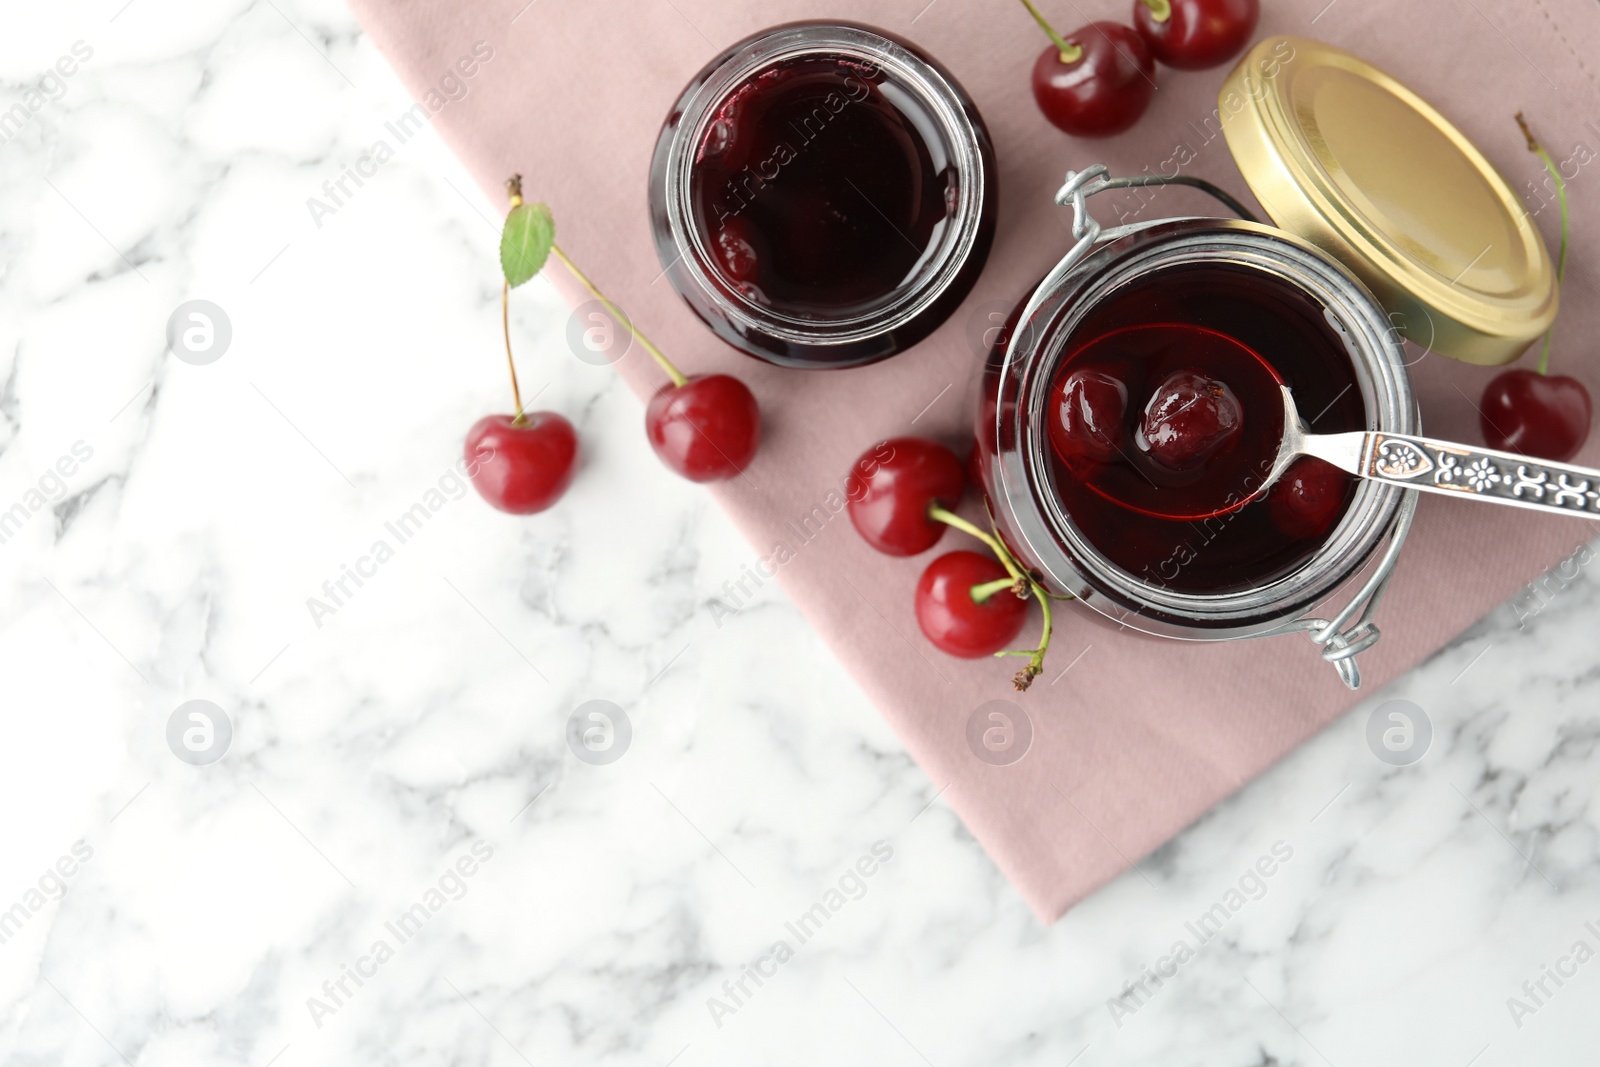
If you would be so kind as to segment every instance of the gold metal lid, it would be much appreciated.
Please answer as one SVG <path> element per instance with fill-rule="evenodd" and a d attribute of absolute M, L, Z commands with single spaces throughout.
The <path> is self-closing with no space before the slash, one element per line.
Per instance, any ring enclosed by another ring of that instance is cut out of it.
<path fill-rule="evenodd" d="M 1500 365 L 1514 360 L 1550 327 L 1559 306 L 1554 264 L 1540 234 L 1512 188 L 1475 146 L 1432 106 L 1383 71 L 1340 49 L 1302 37 L 1264 39 L 1241 60 L 1222 88 L 1219 101 L 1225 137 L 1245 179 L 1274 222 L 1331 254 L 1364 281 L 1410 341 L 1474 365 Z"/>

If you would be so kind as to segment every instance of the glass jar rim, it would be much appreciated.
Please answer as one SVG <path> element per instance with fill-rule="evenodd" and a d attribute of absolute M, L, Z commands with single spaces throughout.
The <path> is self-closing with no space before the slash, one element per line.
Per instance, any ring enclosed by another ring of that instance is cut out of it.
<path fill-rule="evenodd" d="M 987 138 L 967 110 L 964 93 L 941 69 L 895 38 L 867 27 L 845 22 L 817 21 L 790 23 L 761 32 L 734 45 L 705 68 L 680 103 L 667 152 L 664 203 L 681 273 L 741 332 L 759 332 L 793 344 L 849 345 L 897 330 L 927 311 L 957 280 L 980 240 L 988 181 L 982 147 Z M 884 71 L 916 96 L 938 123 L 937 133 L 957 173 L 958 198 L 953 221 L 924 253 L 914 274 L 882 305 L 853 316 L 834 319 L 785 315 L 730 293 L 708 266 L 713 255 L 701 237 L 690 196 L 692 171 L 697 152 L 720 105 L 747 79 L 781 62 L 810 55 L 847 56 Z"/>
<path fill-rule="evenodd" d="M 1109 296 L 1153 272 L 1183 265 L 1224 264 L 1263 271 L 1315 298 L 1349 355 L 1370 429 L 1416 434 L 1420 421 L 1399 338 L 1377 301 L 1350 272 L 1310 244 L 1270 226 L 1230 219 L 1166 219 L 1106 231 L 1095 248 L 1041 300 L 1029 323 L 1017 325 L 1006 353 L 996 411 L 998 439 L 1018 441 L 1017 463 L 1000 465 L 1001 497 L 1012 521 L 1006 524 L 1061 592 L 1071 592 L 1097 610 L 1133 628 L 1167 636 L 1194 637 L 1197 626 L 1218 638 L 1262 633 L 1321 602 L 1353 578 L 1392 530 L 1406 490 L 1363 481 L 1337 527 L 1310 557 L 1281 577 L 1248 589 L 1209 594 L 1179 592 L 1131 574 L 1111 563 L 1074 525 L 1051 490 L 1043 416 L 1050 380 L 1068 339 L 1085 316 Z M 1035 502 L 1041 522 L 1028 523 L 1009 505 L 1016 493 Z"/>

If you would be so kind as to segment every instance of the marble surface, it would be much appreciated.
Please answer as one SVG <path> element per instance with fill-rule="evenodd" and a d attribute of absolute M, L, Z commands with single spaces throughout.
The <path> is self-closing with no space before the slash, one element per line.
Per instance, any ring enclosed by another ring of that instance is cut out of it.
<path fill-rule="evenodd" d="M 1307 745 L 1051 927 L 1041 928 L 779 591 L 769 584 L 732 619 L 710 610 L 753 555 L 700 491 L 663 473 L 643 441 L 639 406 L 606 369 L 573 358 L 566 309 L 542 280 L 516 293 L 512 318 L 526 390 L 578 423 L 587 458 L 562 507 L 518 521 L 485 508 L 451 470 L 466 426 L 506 406 L 494 258 L 496 213 L 427 128 L 399 144 L 387 128 L 411 103 L 337 0 L 99 0 L 8 7 L 0 57 L 4 101 L 26 111 L 0 133 L 0 565 L 0 665 L 6 732 L 0 751 L 0 1061 L 9 1064 L 906 1064 L 1472 1065 L 1593 1062 L 1600 1031 L 1600 833 L 1599 582 L 1590 549 Z M 168 318 L 196 298 L 223 309 L 232 339 L 219 359 L 199 365 L 168 353 Z M 568 716 L 594 699 L 624 708 L 632 739 L 614 763 L 581 762 L 569 745 Z M 1404 767 L 1378 758 L 1368 724 L 1380 707 L 1379 736 L 1397 710 L 1432 728 L 1424 756 Z M 212 702 L 214 763 L 186 763 L 178 707 Z M 329 213 L 308 210 L 350 167 L 365 175 Z M 401 542 L 388 527 L 420 502 L 429 518 Z"/>

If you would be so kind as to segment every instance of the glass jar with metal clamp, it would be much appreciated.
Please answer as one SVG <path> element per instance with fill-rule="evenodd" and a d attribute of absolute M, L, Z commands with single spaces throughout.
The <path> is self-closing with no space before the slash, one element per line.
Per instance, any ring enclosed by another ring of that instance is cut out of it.
<path fill-rule="evenodd" d="M 1404 346 L 1408 339 L 1472 363 L 1509 362 L 1548 327 L 1557 306 L 1552 260 L 1508 183 L 1445 118 L 1386 74 L 1336 48 L 1291 38 L 1265 41 L 1243 59 L 1222 92 L 1218 114 L 1236 162 L 1276 225 L 1258 223 L 1241 204 L 1208 182 L 1180 174 L 1115 178 L 1103 165 L 1069 173 L 1056 202 L 1072 210 L 1074 246 L 1018 306 L 985 365 L 977 426 L 978 464 L 997 528 L 1017 556 L 1052 593 L 1072 596 L 1119 624 L 1155 635 L 1192 640 L 1229 640 L 1301 631 L 1352 689 L 1361 683 L 1355 657 L 1380 639 L 1374 617 L 1412 523 L 1418 489 L 1465 492 L 1462 481 L 1425 478 L 1409 458 L 1458 468 L 1454 457 L 1426 450 Z M 1230 467 L 1215 460 L 1165 479 L 1138 456 L 1161 383 L 1184 377 L 1233 381 L 1244 396 L 1252 374 L 1259 383 Z M 1238 218 L 1176 218 L 1103 229 L 1090 209 L 1091 198 L 1109 191 L 1166 183 L 1196 186 L 1221 200 Z M 1303 463 L 1319 479 L 1315 522 L 1278 499 Z M 1086 449 L 1061 444 L 1063 411 L 1074 403 L 1079 417 L 1107 421 Z M 1325 476 L 1317 464 L 1335 460 L 1329 441 L 1363 445 L 1366 467 Z M 1415 175 L 1432 172 L 1438 185 L 1418 188 Z M 1463 251 L 1487 234 L 1487 251 Z"/>

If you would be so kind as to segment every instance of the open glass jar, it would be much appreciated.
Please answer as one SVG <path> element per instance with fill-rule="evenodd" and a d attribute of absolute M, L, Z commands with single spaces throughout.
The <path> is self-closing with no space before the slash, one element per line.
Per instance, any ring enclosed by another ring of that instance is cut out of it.
<path fill-rule="evenodd" d="M 915 344 L 938 327 L 972 290 L 992 243 L 997 207 L 996 167 L 989 135 L 973 103 L 951 75 L 916 47 L 881 31 L 851 24 L 807 22 L 780 26 L 740 42 L 715 59 L 689 83 L 663 125 L 650 172 L 650 211 L 659 259 L 674 288 L 717 335 L 748 354 L 779 365 L 809 368 L 849 367 L 882 360 Z"/>
<path fill-rule="evenodd" d="M 1094 374 L 1126 391 L 1136 410 L 1177 370 L 1226 377 L 1227 351 L 1244 350 L 1273 367 L 1316 432 L 1418 433 L 1420 418 L 1407 371 L 1406 332 L 1445 354 L 1476 362 L 1509 362 L 1548 325 L 1556 305 L 1550 255 L 1504 179 L 1444 118 L 1383 73 L 1342 52 L 1307 41 L 1277 38 L 1253 49 L 1225 87 L 1219 115 L 1244 175 L 1282 229 L 1236 219 L 1180 218 L 1102 230 L 1090 210 L 1089 198 L 1107 190 L 1174 180 L 1206 186 L 1188 177 L 1113 179 L 1102 165 L 1069 175 L 1057 202 L 1073 209 L 1076 245 L 1016 310 L 985 365 L 977 424 L 979 467 L 997 530 L 1020 560 L 1053 593 L 1072 596 L 1118 623 L 1154 635 L 1194 640 L 1225 640 L 1299 631 L 1308 634 L 1351 689 L 1361 682 L 1355 656 L 1380 638 L 1373 617 L 1416 511 L 1414 490 L 1350 478 L 1337 483 L 1323 521 L 1303 529 L 1257 489 L 1247 464 L 1231 499 L 1251 501 L 1236 509 L 1195 516 L 1177 505 L 1153 510 L 1127 506 L 1140 493 L 1182 503 L 1181 482 L 1144 487 L 1124 444 L 1090 462 L 1063 453 L 1050 428 L 1075 375 Z M 1491 238 L 1475 255 L 1495 262 L 1480 280 L 1460 269 L 1462 230 Z M 1270 457 L 1283 427 L 1249 425 L 1241 439 Z M 1370 161 L 1374 147 L 1358 136 L 1364 114 L 1387 156 L 1387 170 Z M 1439 187 L 1418 187 L 1416 175 L 1432 173 Z M 1388 134 L 1407 129 L 1405 147 Z M 1119 476 L 1130 490 L 1109 492 Z"/>

